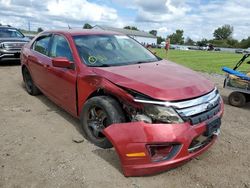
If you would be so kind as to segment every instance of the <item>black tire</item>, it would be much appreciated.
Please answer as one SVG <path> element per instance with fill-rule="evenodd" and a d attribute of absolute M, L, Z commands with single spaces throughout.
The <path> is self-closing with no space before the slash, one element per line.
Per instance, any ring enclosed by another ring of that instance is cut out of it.
<path fill-rule="evenodd" d="M 110 97 L 106 96 L 95 96 L 97 97 L 90 98 L 85 104 L 82 111 L 81 116 L 81 124 L 84 132 L 89 140 L 97 146 L 98 146 L 105 149 L 106 148 L 110 148 L 113 146 L 112 145 L 108 139 L 103 135 L 102 130 L 114 123 L 118 123 L 125 122 L 125 117 L 122 109 L 119 103 L 114 99 Z"/>
<path fill-rule="evenodd" d="M 39 95 L 41 92 L 40 91 L 35 85 L 30 74 L 30 73 L 26 67 L 24 67 L 22 71 L 23 80 L 25 84 L 26 91 L 31 95 L 36 96 L 34 95 Z"/>
<path fill-rule="evenodd" d="M 245 94 L 244 94 L 240 92 L 232 92 L 229 96 L 228 98 L 230 106 L 231 105 L 237 107 L 244 107 L 242 106 L 246 105 L 246 98 Z"/>
<path fill-rule="evenodd" d="M 246 98 L 246 101 L 247 103 L 250 102 L 250 94 L 245 94 Z"/>

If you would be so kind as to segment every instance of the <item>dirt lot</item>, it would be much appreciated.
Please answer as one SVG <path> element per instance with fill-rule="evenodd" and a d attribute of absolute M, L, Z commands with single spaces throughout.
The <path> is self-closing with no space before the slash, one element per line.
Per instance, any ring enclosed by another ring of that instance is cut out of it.
<path fill-rule="evenodd" d="M 180 167 L 157 175 L 145 177 L 125 178 L 121 172 L 119 161 L 114 150 L 103 150 L 96 147 L 85 140 L 81 143 L 76 143 L 72 140 L 82 138 L 80 132 L 78 121 L 62 110 L 55 105 L 44 96 L 33 97 L 27 94 L 23 87 L 22 82 L 19 65 L 6 65 L 0 67 L 0 161 L 0 187 L 95 187 L 130 187 L 134 188 L 145 187 L 245 187 L 250 187 L 250 105 L 244 108 L 240 109 L 225 105 L 225 115 L 223 119 L 222 129 L 222 133 L 218 141 L 210 150 L 199 157 Z M 205 75 L 217 84 L 225 100 L 228 93 L 222 89 L 222 85 L 223 77 L 217 76 Z"/>

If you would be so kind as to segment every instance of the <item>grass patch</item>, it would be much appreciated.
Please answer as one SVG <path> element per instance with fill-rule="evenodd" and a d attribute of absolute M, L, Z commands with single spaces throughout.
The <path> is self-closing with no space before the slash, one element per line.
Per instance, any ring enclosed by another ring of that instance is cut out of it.
<path fill-rule="evenodd" d="M 167 59 L 190 68 L 196 71 L 198 71 L 210 73 L 214 73 L 223 74 L 221 70 L 221 68 L 225 66 L 231 68 L 233 68 L 243 55 L 239 54 L 229 53 L 224 52 L 220 52 L 198 51 L 192 51 L 170 50 L 168 53 L 168 57 L 166 54 L 164 49 L 153 49 L 153 51 L 156 51 L 158 56 L 164 59 Z M 245 63 L 240 67 L 240 70 L 246 71 L 250 71 L 250 65 Z"/>

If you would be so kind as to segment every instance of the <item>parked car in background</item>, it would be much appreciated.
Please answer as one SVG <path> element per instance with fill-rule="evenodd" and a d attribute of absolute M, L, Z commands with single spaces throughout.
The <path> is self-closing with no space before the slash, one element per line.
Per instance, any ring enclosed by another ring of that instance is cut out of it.
<path fill-rule="evenodd" d="M 159 48 L 165 48 L 166 46 L 166 42 L 164 41 L 162 42 L 161 42 L 159 46 L 161 47 Z"/>
<path fill-rule="evenodd" d="M 190 49 L 186 46 L 182 46 L 176 45 L 175 48 L 175 50 L 182 50 L 186 51 Z"/>
<path fill-rule="evenodd" d="M 150 48 L 158 48 L 158 45 L 156 44 L 148 44 L 145 46 L 143 47 Z"/>
<path fill-rule="evenodd" d="M 214 48 L 214 51 L 218 51 L 217 52 L 222 50 L 219 48 Z"/>
<path fill-rule="evenodd" d="M 175 50 L 177 48 L 173 45 L 170 45 L 170 49 Z"/>
<path fill-rule="evenodd" d="M 214 84 L 199 74 L 187 68 L 157 57 L 137 42 L 123 34 L 98 30 L 76 30 L 49 31 L 41 33 L 22 49 L 21 60 L 22 73 L 27 92 L 32 95 L 37 95 L 41 91 L 53 101 L 77 118 L 81 119 L 81 125 L 88 139 L 96 145 L 102 148 L 109 148 L 114 146 L 120 158 L 125 176 L 138 176 L 156 173 L 178 166 L 203 153 L 215 142 L 220 131 L 221 119 L 224 109 L 222 100 Z"/>
<path fill-rule="evenodd" d="M 237 49 L 236 48 L 235 53 L 242 54 L 244 50 L 242 49 Z"/>
<path fill-rule="evenodd" d="M 36 35 L 37 34 L 24 34 L 27 39 L 28 37 L 31 41 Z"/>
<path fill-rule="evenodd" d="M 212 44 L 208 44 L 208 49 L 206 50 L 211 51 L 215 50 L 214 49 L 214 46 Z"/>
<path fill-rule="evenodd" d="M 15 60 L 19 60 L 20 58 L 20 54 L 21 48 L 30 40 L 24 36 L 19 30 L 10 26 L 0 26 L 0 62 L 2 61 Z"/>
<path fill-rule="evenodd" d="M 206 51 L 210 48 L 207 46 L 199 46 L 199 50 L 203 50 Z"/>
<path fill-rule="evenodd" d="M 243 49 L 243 53 L 250 53 L 250 47 L 244 50 Z"/>

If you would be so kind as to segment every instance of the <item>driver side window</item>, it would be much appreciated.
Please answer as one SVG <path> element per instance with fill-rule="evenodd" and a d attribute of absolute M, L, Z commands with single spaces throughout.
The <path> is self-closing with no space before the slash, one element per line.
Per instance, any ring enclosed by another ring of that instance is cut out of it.
<path fill-rule="evenodd" d="M 63 36 L 59 35 L 55 35 L 53 38 L 50 52 L 50 57 L 66 57 L 69 61 L 73 61 L 73 58 L 71 50 L 67 41 Z"/>

